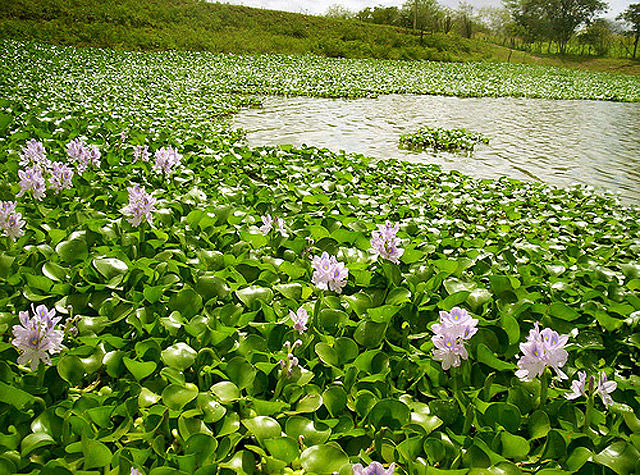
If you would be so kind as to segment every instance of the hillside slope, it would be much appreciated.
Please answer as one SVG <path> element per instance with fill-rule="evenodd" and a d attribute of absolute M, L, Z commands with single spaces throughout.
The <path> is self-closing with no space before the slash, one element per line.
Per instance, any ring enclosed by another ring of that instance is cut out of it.
<path fill-rule="evenodd" d="M 0 37 L 74 46 L 97 46 L 136 50 L 203 50 L 219 52 L 257 54 L 264 53 L 300 54 L 307 53 L 332 57 L 452 60 L 500 60 L 495 48 L 485 43 L 448 35 L 430 34 L 422 38 L 402 29 L 379 25 L 285 12 L 190 0 L 33 0 L 3 0 L 0 12 Z"/>

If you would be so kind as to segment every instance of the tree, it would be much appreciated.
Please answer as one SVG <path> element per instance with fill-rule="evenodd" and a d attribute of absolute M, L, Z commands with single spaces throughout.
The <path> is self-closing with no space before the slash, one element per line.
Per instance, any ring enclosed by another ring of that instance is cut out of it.
<path fill-rule="evenodd" d="M 356 15 L 354 12 L 343 6 L 339 4 L 334 4 L 329 6 L 325 14 L 326 17 L 344 19 L 353 19 Z"/>
<path fill-rule="evenodd" d="M 593 47 L 597 55 L 605 55 L 609 50 L 613 32 L 612 33 L 611 21 L 604 18 L 599 18 L 595 20 L 578 34 L 577 39 L 583 46 L 588 45 L 590 52 Z"/>
<path fill-rule="evenodd" d="M 567 45 L 577 28 L 584 25 L 588 26 L 598 13 L 606 11 L 607 5 L 603 0 L 505 0 L 505 6 L 511 13 L 515 23 L 519 26 L 519 30 L 523 33 L 524 39 L 530 43 L 545 38 L 551 42 L 555 41 L 558 45 L 561 54 L 565 53 Z"/>
<path fill-rule="evenodd" d="M 514 23 L 513 32 L 528 44 L 550 38 L 551 28 L 547 13 L 545 0 L 504 0 L 505 7 L 510 13 Z"/>
<path fill-rule="evenodd" d="M 640 38 L 640 3 L 636 3 L 628 6 L 627 9 L 618 16 L 618 19 L 623 21 L 629 26 L 629 30 L 634 36 L 634 45 L 632 57 L 635 59 L 636 55 L 638 42 Z"/>
<path fill-rule="evenodd" d="M 413 28 L 414 30 L 427 31 L 437 31 L 442 21 L 443 13 L 442 9 L 439 5 L 436 0 L 407 0 L 400 11 L 402 25 L 408 28 Z"/>
<path fill-rule="evenodd" d="M 461 33 L 463 37 L 470 38 L 473 36 L 474 28 L 474 21 L 473 6 L 465 2 L 461 1 L 458 8 L 457 12 L 457 16 L 460 23 Z"/>
<path fill-rule="evenodd" d="M 603 0 L 546 0 L 547 5 L 546 9 L 550 24 L 552 37 L 557 43 L 561 54 L 565 53 L 567 44 L 579 26 L 584 25 L 589 25 L 596 14 L 607 11 L 608 6 Z"/>
<path fill-rule="evenodd" d="M 400 18 L 400 10 L 396 7 L 387 7 L 377 6 L 373 8 L 368 7 L 360 11 L 356 14 L 356 18 L 363 21 L 379 24 L 394 25 L 398 25 L 401 23 Z"/>

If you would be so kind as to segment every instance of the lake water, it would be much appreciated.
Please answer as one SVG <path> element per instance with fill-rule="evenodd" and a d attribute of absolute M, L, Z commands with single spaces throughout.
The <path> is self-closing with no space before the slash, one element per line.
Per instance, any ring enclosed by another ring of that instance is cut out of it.
<path fill-rule="evenodd" d="M 247 130 L 249 144 L 253 146 L 279 144 L 308 145 L 358 153 L 381 159 L 392 157 L 437 164 L 448 170 L 458 170 L 468 175 L 483 178 L 507 176 L 524 180 L 534 180 L 561 186 L 579 183 L 606 189 L 617 194 L 627 203 L 640 204 L 640 103 L 629 104 L 599 101 L 559 101 L 517 98 L 466 98 L 431 96 L 388 95 L 372 99 L 347 100 L 300 97 L 289 98 L 267 97 L 263 108 L 243 110 L 232 118 L 232 125 Z M 490 139 L 490 145 L 479 145 L 471 156 L 434 151 L 414 152 L 397 149 L 399 137 L 425 127 L 462 128 L 483 134 Z"/>

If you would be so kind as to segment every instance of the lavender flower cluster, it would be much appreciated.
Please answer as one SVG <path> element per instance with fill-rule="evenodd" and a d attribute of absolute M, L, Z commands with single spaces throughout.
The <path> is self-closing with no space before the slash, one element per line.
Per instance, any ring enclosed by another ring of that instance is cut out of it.
<path fill-rule="evenodd" d="M 356 464 L 352 467 L 352 475 L 392 475 L 395 470 L 395 463 L 392 463 L 386 471 L 382 464 L 374 460 L 369 466 L 365 467 L 360 463 Z"/>
<path fill-rule="evenodd" d="M 520 344 L 520 348 L 523 353 L 518 360 L 518 366 L 520 369 L 516 372 L 516 376 L 523 380 L 529 381 L 536 377 L 541 377 L 546 368 L 549 367 L 555 370 L 560 379 L 568 379 L 567 375 L 560 369 L 566 362 L 568 357 L 568 353 L 564 348 L 568 341 L 568 335 L 560 335 L 556 332 L 548 328 L 540 330 L 537 322 L 534 327 L 530 332 L 526 342 Z"/>
<path fill-rule="evenodd" d="M 47 186 L 47 178 L 49 182 L 49 189 L 53 189 L 57 193 L 72 188 L 74 172 L 66 163 L 48 160 L 46 156 L 46 151 L 42 143 L 32 139 L 26 143 L 20 156 L 20 164 L 24 169 L 18 172 L 20 190 L 16 197 L 21 197 L 30 192 L 35 199 L 40 201 L 46 196 Z M 70 160 L 75 156 L 87 155 L 92 157 L 87 160 L 99 161 L 100 153 L 96 146 L 88 148 L 83 140 L 75 139 L 67 144 L 67 150 Z M 87 165 L 80 161 L 78 167 L 78 171 Z"/>
<path fill-rule="evenodd" d="M 66 146 L 67 154 L 71 162 L 74 163 L 79 174 L 83 174 L 89 167 L 99 167 L 100 165 L 101 152 L 96 145 L 87 145 L 83 139 L 77 138 L 70 141 Z"/>
<path fill-rule="evenodd" d="M 608 381 L 607 375 L 603 372 L 598 372 L 598 380 L 596 386 L 594 376 L 590 376 L 587 383 L 587 376 L 585 372 L 580 371 L 578 374 L 578 379 L 573 381 L 571 386 L 572 392 L 566 395 L 566 399 L 573 400 L 583 396 L 588 397 L 592 394 L 596 394 L 599 395 L 605 407 L 607 408 L 613 404 L 613 400 L 610 394 L 617 389 L 617 383 L 614 381 Z"/>
<path fill-rule="evenodd" d="M 294 324 L 294 329 L 300 334 L 304 333 L 307 329 L 307 324 L 309 316 L 307 310 L 300 306 L 296 313 L 290 310 L 290 317 Z"/>
<path fill-rule="evenodd" d="M 394 225 L 388 221 L 383 225 L 379 225 L 378 230 L 372 233 L 371 245 L 375 254 L 398 265 L 400 263 L 399 258 L 404 254 L 404 249 L 398 247 L 402 241 L 396 236 L 399 229 L 399 224 L 397 223 Z"/>
<path fill-rule="evenodd" d="M 267 214 L 267 215 L 261 217 L 263 224 L 259 229 L 262 234 L 267 235 L 271 232 L 275 225 L 278 232 L 282 235 L 286 235 L 285 223 L 283 219 L 276 216 L 272 216 Z"/>
<path fill-rule="evenodd" d="M 348 274 L 348 269 L 343 262 L 337 261 L 336 257 L 330 256 L 326 251 L 320 256 L 314 256 L 312 262 L 314 270 L 312 277 L 312 282 L 319 288 L 324 290 L 329 289 L 339 294 L 346 285 Z"/>
<path fill-rule="evenodd" d="M 23 365 L 29 363 L 32 371 L 36 369 L 41 360 L 46 364 L 51 365 L 50 355 L 61 352 L 62 346 L 62 341 L 64 336 L 64 332 L 56 327 L 62 317 L 55 317 L 56 314 L 55 309 L 48 310 L 45 305 L 40 305 L 34 309 L 32 305 L 33 317 L 30 317 L 28 311 L 19 311 L 19 317 L 20 325 L 13 325 L 13 331 L 14 339 L 12 343 L 21 353 L 17 360 L 18 364 Z"/>
<path fill-rule="evenodd" d="M 136 227 L 146 221 L 151 225 L 153 225 L 153 213 L 156 209 L 155 208 L 156 199 L 146 192 L 145 188 L 137 185 L 127 188 L 129 195 L 129 204 L 123 209 L 123 213 L 128 216 L 127 220 L 132 226 Z"/>
<path fill-rule="evenodd" d="M 169 146 L 170 147 L 162 147 L 157 150 L 154 155 L 155 160 L 152 168 L 155 171 L 164 173 L 166 175 L 172 174 L 181 164 L 182 155 L 177 152 L 173 147 Z M 144 149 L 140 154 L 140 159 L 144 160 Z"/>
<path fill-rule="evenodd" d="M 0 201 L 0 228 L 5 235 L 14 241 L 18 238 L 24 235 L 24 228 L 25 222 L 22 218 L 21 212 L 16 212 L 16 201 Z"/>
<path fill-rule="evenodd" d="M 433 353 L 434 360 L 442 362 L 442 368 L 445 370 L 455 367 L 460 366 L 461 359 L 465 360 L 469 357 L 465 345 L 465 341 L 471 338 L 477 331 L 478 320 L 470 317 L 466 310 L 456 307 L 449 312 L 441 311 L 439 323 L 433 325 L 432 330 L 436 333 L 432 338 L 435 347 Z"/>

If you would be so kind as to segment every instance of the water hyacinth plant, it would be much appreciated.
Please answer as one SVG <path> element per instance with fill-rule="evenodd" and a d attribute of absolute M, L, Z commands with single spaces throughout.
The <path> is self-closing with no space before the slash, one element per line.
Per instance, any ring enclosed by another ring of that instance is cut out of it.
<path fill-rule="evenodd" d="M 585 397 L 590 398 L 594 393 L 600 396 L 603 404 L 608 409 L 613 403 L 613 398 L 609 395 L 617 389 L 617 383 L 614 381 L 609 381 L 606 374 L 602 371 L 598 373 L 598 379 L 597 384 L 594 383 L 595 379 L 593 376 L 589 376 L 588 383 L 587 382 L 587 375 L 584 371 L 578 372 L 578 379 L 573 381 L 571 385 L 572 392 L 565 395 L 568 400 L 574 400 L 584 396 Z"/>
<path fill-rule="evenodd" d="M 359 95 L 411 91 L 505 93 L 557 97 L 638 97 L 637 80 L 572 72 L 562 76 L 526 67 L 518 77 L 514 66 L 330 61 L 311 57 L 239 57 L 169 52 L 142 54 L 123 51 L 1 44 L 0 123 L 0 201 L 15 203 L 29 229 L 17 245 L 0 238 L 0 473 L 173 473 L 267 473 L 344 474 L 375 459 L 374 468 L 404 475 L 448 471 L 481 473 L 634 473 L 639 456 L 638 313 L 640 213 L 584 188 L 563 189 L 505 179 L 479 181 L 423 163 L 379 161 L 312 147 L 247 147 L 239 133 L 223 129 L 211 120 L 270 94 Z M 46 144 L 48 157 L 59 160 L 74 137 L 84 137 L 103 153 L 103 166 L 73 177 L 74 187 L 40 202 L 25 195 L 16 199 L 20 152 L 32 136 Z M 549 366 L 530 382 L 515 377 L 521 343 L 536 320 L 559 334 L 573 334 L 562 371 L 572 375 L 582 370 L 594 375 L 592 398 L 567 400 L 570 383 L 549 388 L 541 405 L 542 381 L 556 371 Z M 55 354 L 41 348 L 35 373 L 17 362 L 24 352 L 14 345 L 13 325 L 25 329 L 18 312 L 33 305 L 69 312 L 64 334 L 78 333 Z M 434 358 L 433 319 L 439 310 L 449 310 L 435 325 L 459 326 L 464 316 L 452 308 L 465 309 L 473 325 L 457 339 L 469 357 L 445 372 Z M 131 147 L 120 147 L 122 129 L 134 144 L 146 143 L 152 153 L 169 143 L 182 145 L 180 178 L 164 184 L 150 163 L 133 163 Z M 371 261 L 371 237 L 381 215 L 403 224 L 400 262 Z M 163 205 L 150 230 L 143 211 L 137 228 L 126 223 L 122 213 L 132 181 Z M 255 220 L 273 209 L 289 226 L 286 240 L 271 229 L 271 244 L 257 229 Z M 338 264 L 345 266 L 335 293 L 321 263 Z M 615 399 L 605 413 L 596 390 L 600 370 L 603 392 Z M 314 259 L 326 291 L 316 291 Z M 498 80 L 498 72 L 518 81 Z M 478 78 L 493 78 L 491 88 Z"/>
<path fill-rule="evenodd" d="M 46 151 L 42 142 L 32 139 L 26 143 L 21 152 L 19 164 L 25 168 L 35 167 L 46 170 L 50 167 L 51 163 L 47 158 Z"/>
<path fill-rule="evenodd" d="M 294 324 L 294 330 L 301 334 L 307 330 L 307 324 L 309 316 L 307 311 L 304 307 L 300 307 L 296 313 L 290 310 L 290 317 Z"/>
<path fill-rule="evenodd" d="M 151 159 L 151 154 L 149 150 L 148 145 L 137 145 L 133 147 L 134 163 L 138 161 L 147 162 Z"/>
<path fill-rule="evenodd" d="M 349 270 L 344 263 L 337 260 L 335 256 L 330 256 L 326 251 L 320 256 L 316 256 L 312 258 L 313 269 L 312 282 L 317 287 L 324 290 L 328 289 L 340 294 L 347 283 L 348 274 Z"/>
<path fill-rule="evenodd" d="M 546 368 L 549 367 L 555 371 L 560 380 L 569 378 L 561 369 L 567 361 L 568 353 L 564 348 L 568 341 L 569 335 L 561 335 L 551 329 L 546 328 L 540 331 L 537 321 L 530 331 L 526 342 L 519 345 L 522 353 L 518 361 L 518 366 L 520 369 L 516 372 L 516 376 L 524 380 L 530 380 L 542 376 Z"/>
<path fill-rule="evenodd" d="M 16 201 L 8 201 L 4 202 L 0 201 L 0 228 L 3 234 L 8 237 L 13 241 L 24 235 L 24 229 L 25 222 L 22 218 L 22 214 L 16 211 Z"/>
<path fill-rule="evenodd" d="M 27 192 L 31 192 L 35 199 L 40 201 L 46 196 L 46 182 L 44 177 L 42 168 L 38 166 L 31 166 L 33 167 L 18 171 L 20 190 L 16 196 L 20 197 L 24 196 Z"/>
<path fill-rule="evenodd" d="M 377 230 L 372 233 L 371 243 L 374 253 L 382 258 L 390 261 L 396 264 L 400 263 L 399 258 L 404 254 L 404 249 L 400 248 L 401 240 L 396 236 L 399 229 L 399 224 L 397 223 L 394 225 L 388 221 L 383 225 L 379 225 Z"/>
<path fill-rule="evenodd" d="M 388 469 L 384 469 L 384 466 L 380 463 L 376 461 L 370 463 L 367 467 L 363 467 L 363 465 L 358 463 L 352 467 L 352 475 L 390 475 L 394 474 L 395 470 L 395 463 L 391 463 Z"/>
<path fill-rule="evenodd" d="M 66 149 L 68 157 L 71 163 L 75 164 L 77 172 L 81 175 L 90 167 L 99 168 L 101 164 L 101 153 L 96 145 L 88 145 L 82 138 L 76 138 L 67 143 Z"/>
<path fill-rule="evenodd" d="M 469 132 L 464 129 L 450 129 L 426 127 L 422 127 L 417 132 L 410 134 L 402 135 L 400 139 L 400 147 L 412 150 L 421 150 L 429 148 L 437 150 L 448 151 L 463 151 L 472 152 L 477 144 L 489 144 L 489 139 L 477 133 Z"/>
<path fill-rule="evenodd" d="M 123 213 L 127 216 L 127 220 L 132 226 L 136 227 L 140 226 L 144 221 L 150 224 L 148 225 L 153 225 L 153 214 L 156 210 L 155 206 L 156 200 L 153 196 L 146 192 L 145 188 L 138 185 L 135 185 L 127 188 L 129 195 L 129 204 L 123 209 Z"/>
<path fill-rule="evenodd" d="M 276 230 L 282 235 L 286 235 L 285 223 L 283 219 L 274 215 L 274 217 L 268 214 L 261 217 L 263 225 L 259 227 L 261 234 L 268 235 L 274 228 L 274 224 Z"/>
<path fill-rule="evenodd" d="M 182 155 L 177 152 L 171 145 L 167 147 L 162 147 L 157 150 L 154 155 L 154 159 L 153 170 L 167 175 L 174 173 L 181 163 Z"/>
<path fill-rule="evenodd" d="M 14 338 L 11 343 L 21 352 L 16 362 L 21 365 L 29 364 L 32 371 L 35 371 L 41 361 L 47 365 L 51 364 L 50 355 L 55 354 L 60 352 L 62 348 L 62 342 L 64 335 L 63 331 L 57 328 L 58 323 L 62 317 L 55 317 L 56 313 L 54 309 L 49 310 L 46 306 L 40 305 L 35 308 L 32 307 L 33 314 L 30 318 L 28 310 L 19 312 L 19 317 L 20 325 L 13 325 L 13 332 Z"/>
<path fill-rule="evenodd" d="M 460 366 L 461 360 L 465 360 L 469 357 L 465 345 L 465 341 L 470 339 L 477 331 L 478 320 L 470 317 L 467 311 L 458 307 L 454 307 L 450 312 L 441 311 L 439 322 L 433 325 L 432 329 L 435 333 L 432 339 L 434 345 L 433 356 L 434 360 L 441 361 L 443 370 L 448 370 L 452 367 L 456 367 Z"/>
<path fill-rule="evenodd" d="M 57 194 L 67 189 L 72 189 L 74 172 L 65 164 L 61 162 L 52 162 L 50 171 L 51 175 L 49 179 L 50 186 Z"/>

